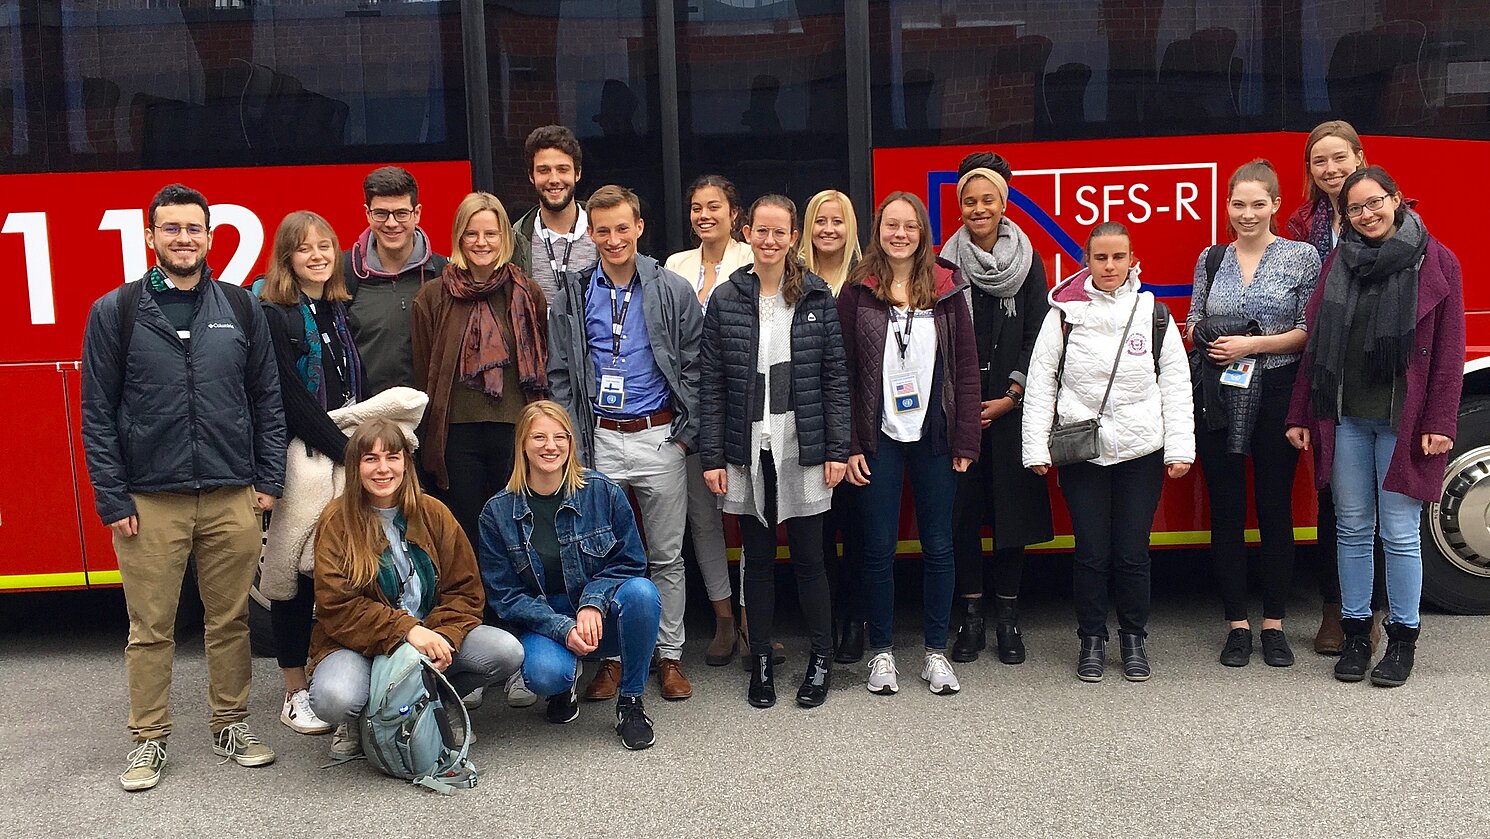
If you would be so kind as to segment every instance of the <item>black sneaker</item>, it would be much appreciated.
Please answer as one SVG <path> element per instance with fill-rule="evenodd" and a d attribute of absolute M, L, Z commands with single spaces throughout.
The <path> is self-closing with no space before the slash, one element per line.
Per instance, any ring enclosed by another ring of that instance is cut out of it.
<path fill-rule="evenodd" d="M 651 747 L 655 740 L 652 721 L 644 712 L 642 697 L 632 697 L 620 696 L 617 701 L 616 712 L 617 719 L 616 730 L 622 741 L 624 747 L 629 750 L 641 750 Z"/>
<path fill-rule="evenodd" d="M 1261 634 L 1261 644 L 1263 652 L 1263 660 L 1268 666 L 1277 667 L 1286 667 L 1293 666 L 1295 662 L 1295 657 L 1284 632 L 1280 629 L 1262 629 Z"/>
<path fill-rule="evenodd" d="M 569 691 L 565 693 L 548 697 L 545 715 L 548 722 L 554 724 L 566 724 L 574 721 L 579 715 L 580 711 L 576 686 L 572 685 Z"/>
<path fill-rule="evenodd" d="M 1253 637 L 1249 628 L 1233 628 L 1229 633 L 1219 657 L 1219 662 L 1223 665 L 1229 667 L 1242 667 L 1247 665 L 1253 652 Z"/>

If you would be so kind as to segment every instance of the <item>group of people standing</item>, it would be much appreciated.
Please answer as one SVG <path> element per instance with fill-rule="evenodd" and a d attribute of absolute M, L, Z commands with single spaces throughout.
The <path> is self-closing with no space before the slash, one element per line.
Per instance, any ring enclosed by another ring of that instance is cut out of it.
<path fill-rule="evenodd" d="M 778 527 L 784 525 L 810 648 L 794 700 L 806 708 L 826 701 L 833 666 L 870 656 L 867 690 L 884 696 L 900 690 L 893 640 L 894 561 L 907 480 L 923 554 L 921 678 L 934 695 L 961 690 L 951 663 L 978 659 L 991 621 L 1000 662 L 1025 661 L 1018 605 L 1026 547 L 1053 538 L 1047 473 L 1055 468 L 1074 526 L 1078 678 L 1103 678 L 1109 607 L 1116 609 L 1124 677 L 1148 679 L 1149 531 L 1164 479 L 1184 476 L 1198 455 L 1213 509 L 1213 555 L 1228 628 L 1220 662 L 1244 666 L 1252 654 L 1244 545 L 1246 459 L 1251 458 L 1263 548 L 1263 660 L 1279 667 L 1294 662 L 1281 622 L 1293 563 L 1291 488 L 1300 449 L 1315 451 L 1321 498 L 1334 500 L 1340 585 L 1324 597 L 1339 626 L 1336 676 L 1360 680 L 1371 666 L 1373 534 L 1385 545 L 1388 649 L 1370 677 L 1384 686 L 1407 681 L 1418 631 L 1417 509 L 1435 494 L 1454 435 L 1464 334 L 1459 267 L 1343 122 L 1316 129 L 1304 154 L 1312 199 L 1278 237 L 1279 180 L 1266 160 L 1244 165 L 1230 180 L 1226 207 L 1234 240 L 1199 255 L 1189 316 L 1181 327 L 1141 284 L 1131 231 L 1100 223 L 1085 240 L 1086 268 L 1049 288 L 1041 256 L 1007 212 L 1014 171 L 998 154 L 970 154 L 956 173 L 962 225 L 935 254 L 927 208 L 917 195 L 896 191 L 878 203 L 862 247 L 851 200 L 832 189 L 814 196 L 800 215 L 790 198 L 770 193 L 745 206 L 726 177 L 703 175 L 684 195 L 698 246 L 660 262 L 637 251 L 646 226 L 636 194 L 611 184 L 578 201 L 583 156 L 572 131 L 556 125 L 534 130 L 525 148 L 539 205 L 514 223 L 496 196 L 472 192 L 457 206 L 447 260 L 420 226 L 418 186 L 405 170 L 384 166 L 363 182 L 368 227 L 345 253 L 326 219 L 302 210 L 283 220 L 255 295 L 211 280 L 209 206 L 201 193 L 173 184 L 152 200 L 146 237 L 158 264 L 93 305 L 84 342 L 84 436 L 100 516 L 112 529 L 132 625 L 126 655 L 135 746 L 120 782 L 127 790 L 154 787 L 164 766 L 175 607 L 188 555 L 194 556 L 205 608 L 214 750 L 244 766 L 266 765 L 275 755 L 247 728 L 247 597 L 259 555 L 260 511 L 273 511 L 261 569 L 286 689 L 280 720 L 300 733 L 334 733 L 332 754 L 349 758 L 361 748 L 349 725 L 366 706 L 372 658 L 409 642 L 445 672 L 472 708 L 496 685 L 514 707 L 545 699 L 550 723 L 579 716 L 581 661 L 598 662 L 583 698 L 616 701 L 616 730 L 627 749 L 648 748 L 655 736 L 641 699 L 653 665 L 664 700 L 685 700 L 694 691 L 682 668 L 686 535 L 717 618 L 705 662 L 746 664 L 750 705 L 774 706 L 782 647 L 773 640 Z M 721 512 L 735 517 L 743 547 L 738 592 L 730 578 Z"/>

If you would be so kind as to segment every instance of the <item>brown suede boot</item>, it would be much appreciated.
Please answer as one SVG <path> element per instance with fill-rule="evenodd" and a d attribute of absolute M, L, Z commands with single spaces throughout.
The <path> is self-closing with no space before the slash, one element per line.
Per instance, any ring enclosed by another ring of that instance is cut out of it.
<path fill-rule="evenodd" d="M 706 664 L 715 667 L 728 665 L 733 659 L 736 648 L 736 634 L 737 626 L 733 615 L 728 616 L 716 615 L 716 629 L 714 638 L 706 650 Z"/>
<path fill-rule="evenodd" d="M 1322 618 L 1320 627 L 1314 639 L 1313 648 L 1317 654 L 1336 656 L 1341 654 L 1345 641 L 1344 632 L 1341 625 L 1341 603 L 1324 603 L 1322 607 Z"/>
<path fill-rule="evenodd" d="M 1371 622 L 1370 637 L 1370 647 L 1373 658 L 1380 645 L 1382 638 L 1382 627 L 1386 621 L 1386 614 L 1383 612 L 1373 611 Z"/>

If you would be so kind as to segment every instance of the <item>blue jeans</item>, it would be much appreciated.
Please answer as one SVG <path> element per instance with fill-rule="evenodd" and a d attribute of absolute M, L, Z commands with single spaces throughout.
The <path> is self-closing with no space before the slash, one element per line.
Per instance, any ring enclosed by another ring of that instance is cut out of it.
<path fill-rule="evenodd" d="M 607 611 L 599 649 L 585 657 L 591 660 L 619 655 L 622 669 L 619 694 L 626 697 L 637 697 L 643 694 L 653 651 L 656 645 L 661 609 L 658 589 L 646 577 L 634 577 L 621 584 L 616 591 Z M 525 682 L 535 693 L 546 696 L 567 694 L 573 686 L 577 675 L 577 656 L 565 646 L 542 634 L 527 631 L 520 638 L 524 651 L 523 672 Z M 547 599 L 556 611 L 572 616 L 576 613 L 567 596 L 554 595 Z"/>
<path fill-rule="evenodd" d="M 918 531 L 924 557 L 923 576 L 924 643 L 928 650 L 946 650 L 955 571 L 952 531 L 952 510 L 958 475 L 952 470 L 950 454 L 933 454 L 929 442 L 901 443 L 881 433 L 875 454 L 865 454 L 871 483 L 860 490 L 859 507 L 863 537 L 862 581 L 869 627 L 868 642 L 873 654 L 889 651 L 893 645 L 894 568 L 904 477 L 909 473 Z"/>
<path fill-rule="evenodd" d="M 311 705 L 317 716 L 329 723 L 337 724 L 353 722 L 365 708 L 369 700 L 372 659 L 353 650 L 339 649 L 330 653 L 315 666 L 310 680 L 309 695 Z M 478 625 L 470 631 L 456 650 L 445 674 L 454 689 L 463 697 L 480 687 L 494 683 L 502 683 L 522 666 L 523 651 L 516 638 L 505 630 L 487 625 Z"/>
<path fill-rule="evenodd" d="M 1342 417 L 1336 430 L 1331 480 L 1336 516 L 1339 573 L 1342 601 L 1342 617 L 1370 619 L 1373 587 L 1373 539 L 1378 529 L 1385 554 L 1386 578 L 1390 622 L 1409 627 L 1418 627 L 1422 580 L 1422 565 L 1420 549 L 1420 521 L 1422 501 L 1381 488 L 1398 438 L 1388 421 Z"/>

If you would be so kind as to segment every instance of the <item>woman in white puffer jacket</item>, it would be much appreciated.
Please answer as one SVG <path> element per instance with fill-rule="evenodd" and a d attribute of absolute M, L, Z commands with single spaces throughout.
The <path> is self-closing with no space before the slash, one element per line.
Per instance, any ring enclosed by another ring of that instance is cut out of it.
<path fill-rule="evenodd" d="M 1022 464 L 1043 476 L 1051 466 L 1051 425 L 1099 418 L 1098 455 L 1094 459 L 1060 467 L 1060 485 L 1071 515 L 1075 537 L 1074 596 L 1081 647 L 1076 674 L 1084 681 L 1100 681 L 1104 672 L 1109 584 L 1119 623 L 1124 676 L 1131 681 L 1144 681 L 1151 674 L 1144 643 L 1150 606 L 1150 530 L 1165 476 L 1182 478 L 1195 458 L 1193 407 L 1188 364 L 1181 337 L 1171 318 L 1166 320 L 1158 365 L 1154 359 L 1155 298 L 1141 289 L 1128 231 L 1122 224 L 1108 222 L 1094 228 L 1087 242 L 1087 268 L 1058 284 L 1050 294 L 1051 309 L 1042 326 L 1029 367 L 1023 414 Z M 1060 371 L 1064 329 L 1069 327 L 1064 372 Z M 1113 385 L 1103 407 L 1110 378 Z"/>

